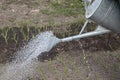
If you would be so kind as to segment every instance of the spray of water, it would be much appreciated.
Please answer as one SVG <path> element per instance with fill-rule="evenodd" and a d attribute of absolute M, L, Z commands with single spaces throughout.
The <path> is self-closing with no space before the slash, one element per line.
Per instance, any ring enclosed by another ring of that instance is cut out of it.
<path fill-rule="evenodd" d="M 40 34 L 37 35 L 34 39 L 30 40 L 28 44 L 24 46 L 21 50 L 16 53 L 16 56 L 14 61 L 18 63 L 19 62 L 23 62 L 27 60 L 30 60 L 38 58 L 36 57 L 42 54 L 41 53 L 46 51 L 47 52 L 51 50 L 51 47 L 52 49 L 54 45 L 58 43 L 59 43 L 60 39 L 56 38 L 51 31 L 47 32 L 44 32 Z"/>
<path fill-rule="evenodd" d="M 26 45 L 18 51 L 17 50 L 15 58 L 12 62 L 5 65 L 5 69 L 1 76 L 0 75 L 0 80 L 24 80 L 26 77 L 31 76 L 34 74 L 35 70 L 35 69 L 37 66 L 35 65 L 35 61 L 36 61 L 38 56 L 41 55 L 42 52 L 47 52 L 51 50 L 53 46 L 60 42 L 60 39 L 56 38 L 51 31 L 47 32 L 44 32 L 40 34 L 39 34 L 33 39 L 29 41 L 27 45 Z"/>

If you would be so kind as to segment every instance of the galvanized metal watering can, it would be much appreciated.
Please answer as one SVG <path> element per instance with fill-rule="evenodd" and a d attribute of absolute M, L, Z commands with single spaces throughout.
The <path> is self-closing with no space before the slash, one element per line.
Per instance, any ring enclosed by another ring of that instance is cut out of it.
<path fill-rule="evenodd" d="M 54 46 L 60 42 L 65 42 L 69 41 L 76 40 L 83 38 L 89 37 L 102 34 L 109 33 L 112 31 L 119 33 L 120 33 L 120 0 L 84 0 L 86 13 L 86 21 L 79 34 L 74 36 L 67 37 L 62 39 L 58 39 L 52 40 L 51 38 L 50 42 L 53 44 L 49 46 L 51 46 L 50 49 Z M 98 24 L 97 28 L 93 31 L 88 32 L 84 33 L 83 32 L 87 25 L 90 21 L 92 21 Z"/>
<path fill-rule="evenodd" d="M 77 39 L 93 36 L 103 34 L 108 33 L 112 31 L 115 32 L 120 33 L 120 0 L 84 0 L 84 2 L 86 13 L 85 18 L 86 16 L 86 21 L 79 34 L 80 35 L 73 36 L 66 38 L 61 39 L 62 42 L 69 41 L 76 39 Z M 92 21 L 98 24 L 97 28 L 96 29 L 96 30 L 90 32 L 84 33 L 82 35 L 82 33 L 86 27 L 89 22 L 90 22 Z"/>
<path fill-rule="evenodd" d="M 114 31 L 120 33 L 120 4 L 118 0 L 84 0 L 86 13 L 86 21 L 79 34 L 77 35 L 72 36 L 60 39 L 56 37 L 52 34 L 52 36 L 50 32 L 46 33 L 43 33 L 47 35 L 47 36 L 42 37 L 45 42 L 46 40 L 45 44 L 46 44 L 47 41 L 47 45 L 45 45 L 44 46 L 45 49 L 44 50 L 45 52 L 49 52 L 55 45 L 61 42 L 65 42 L 69 41 L 76 40 L 83 38 L 89 37 L 102 34 L 108 33 L 112 31 Z M 84 33 L 83 32 L 87 25 L 90 21 L 92 21 L 98 24 L 97 28 L 93 31 L 88 32 Z M 36 54 L 33 53 L 33 56 L 31 52 L 31 54 L 29 59 L 28 60 L 32 58 L 34 58 L 40 54 L 36 51 L 39 51 L 39 49 L 35 49 Z"/>
<path fill-rule="evenodd" d="M 73 36 L 67 38 L 63 38 L 62 41 L 62 42 L 69 41 L 76 39 L 84 38 L 86 37 L 98 35 L 108 33 L 112 31 L 119 33 L 120 33 L 120 2 L 119 4 L 120 0 L 84 0 L 86 13 L 85 18 L 86 16 L 86 23 L 85 21 L 84 25 L 81 30 L 79 35 Z M 82 35 L 82 33 L 86 27 L 89 22 L 90 22 L 92 21 L 98 24 L 97 28 L 96 29 L 96 30 L 90 32 L 84 33 Z"/>

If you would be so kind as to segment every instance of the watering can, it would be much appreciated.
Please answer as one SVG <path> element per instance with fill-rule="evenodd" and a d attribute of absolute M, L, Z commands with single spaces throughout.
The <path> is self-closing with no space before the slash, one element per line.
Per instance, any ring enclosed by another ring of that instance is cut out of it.
<path fill-rule="evenodd" d="M 74 40 L 77 40 L 83 38 L 99 35 L 107 33 L 110 33 L 112 31 L 119 33 L 120 33 L 120 23 L 119 25 L 120 21 L 120 0 L 84 0 L 86 13 L 86 21 L 83 26 L 79 34 L 72 36 L 60 39 L 56 37 L 52 34 L 50 33 L 52 32 L 43 33 L 42 36 L 43 34 L 47 36 L 42 37 L 43 39 L 44 45 L 45 43 L 44 47 L 44 49 L 45 47 L 44 52 L 48 52 L 56 45 L 61 42 L 66 42 Z M 97 23 L 98 25 L 96 29 L 95 30 L 84 33 L 83 32 L 84 30 L 87 26 L 89 22 L 92 22 L 90 21 Z M 40 55 L 38 52 L 39 52 L 39 49 L 36 49 L 35 52 L 37 53 L 32 55 L 32 53 L 31 53 L 30 57 L 31 56 L 30 59 Z"/>
<path fill-rule="evenodd" d="M 79 34 L 77 35 L 72 36 L 68 37 L 62 39 L 54 38 L 54 41 L 52 37 L 50 41 L 49 39 L 50 43 L 48 52 L 51 48 L 52 50 L 52 47 L 61 42 L 66 42 L 74 40 L 77 40 L 83 38 L 94 36 L 103 34 L 108 33 L 110 33 L 112 31 L 119 33 L 120 33 L 120 0 L 84 0 L 86 13 L 86 21 L 83 26 Z M 88 32 L 84 33 L 83 32 L 84 30 L 87 26 L 90 21 L 91 23 L 91 21 L 96 23 L 98 24 L 97 28 L 93 31 Z"/>
<path fill-rule="evenodd" d="M 69 37 L 61 39 L 62 42 L 71 41 L 77 39 L 79 39 L 92 36 L 103 34 L 108 33 L 112 31 L 119 33 L 120 33 L 120 2 L 119 4 L 120 0 L 84 0 L 84 2 L 86 13 L 85 18 L 86 16 L 86 21 L 79 34 L 74 36 Z M 92 22 L 90 21 L 97 23 L 98 25 L 96 29 L 96 30 L 90 32 L 84 33 L 82 35 L 82 33 L 86 27 L 89 22 Z"/>
<path fill-rule="evenodd" d="M 79 39 L 92 36 L 103 34 L 108 33 L 112 31 L 115 32 L 120 33 L 120 0 L 84 0 L 84 2 L 86 13 L 85 18 L 86 16 L 86 21 L 79 34 L 78 35 L 65 38 L 61 39 L 62 42 L 76 40 L 74 39 Z M 89 22 L 92 22 L 90 21 L 97 23 L 98 25 L 96 29 L 96 30 L 90 32 L 84 33 L 82 35 L 82 33 L 86 27 Z"/>
<path fill-rule="evenodd" d="M 74 40 L 77 40 L 83 38 L 94 36 L 103 34 L 108 33 L 110 33 L 112 31 L 119 33 L 120 33 L 120 0 L 84 0 L 84 2 L 86 13 L 85 18 L 86 16 L 86 21 L 83 26 L 79 34 L 77 35 L 72 36 L 68 37 L 62 39 L 54 38 L 54 41 L 51 37 L 51 40 L 49 40 L 51 44 L 49 47 L 49 50 L 48 51 L 54 46 L 58 43 L 62 42 L 66 42 Z M 91 21 L 96 23 L 98 24 L 97 28 L 93 31 L 88 32 L 84 33 L 83 32 L 84 30 L 87 26 L 90 21 L 91 23 Z"/>

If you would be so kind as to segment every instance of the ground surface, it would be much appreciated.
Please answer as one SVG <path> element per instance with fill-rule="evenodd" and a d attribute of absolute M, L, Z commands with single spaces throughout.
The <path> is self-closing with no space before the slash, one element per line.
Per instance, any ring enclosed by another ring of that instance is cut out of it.
<path fill-rule="evenodd" d="M 119 34 L 111 33 L 112 34 L 108 34 L 100 36 L 83 39 L 79 41 L 74 41 L 70 42 L 62 43 L 59 44 L 48 53 L 50 55 L 44 55 L 44 57 L 40 57 L 37 65 L 38 65 L 36 72 L 34 75 L 38 75 L 33 77 L 29 78 L 29 80 L 120 80 L 120 38 Z M 57 1 L 57 5 L 65 1 L 65 0 L 53 0 L 34 0 L 36 1 L 28 0 L 30 1 L 24 0 L 0 0 L 0 26 L 4 29 L 0 29 L 0 60 L 1 66 L 5 63 L 11 61 L 15 52 L 22 46 L 32 38 L 38 33 L 43 32 L 41 31 L 51 30 L 60 38 L 68 36 L 75 34 L 77 34 L 79 30 L 83 24 L 83 14 L 79 14 L 75 11 L 76 12 L 72 12 L 70 11 L 74 9 L 67 10 L 54 10 L 54 9 L 50 4 Z M 58 7 L 55 3 L 53 7 Z M 71 4 L 72 7 L 74 7 L 74 4 Z M 37 28 L 35 28 L 39 26 L 41 27 Z M 81 9 L 83 8 L 79 8 L 79 10 Z M 69 1 L 66 0 L 68 3 Z M 79 23 L 77 22 L 82 21 Z"/>
<path fill-rule="evenodd" d="M 33 0 L 35 1 L 29 0 L 30 1 L 24 0 L 26 1 L 22 0 L 0 0 L 0 26 L 2 27 L 13 26 L 11 27 L 15 26 L 16 28 L 16 24 L 19 24 L 23 22 L 23 23 L 27 22 L 31 25 L 29 26 L 41 26 L 50 25 L 54 24 L 57 25 L 62 23 L 63 24 L 74 22 L 79 20 L 82 16 L 77 13 L 82 10 L 81 8 L 77 10 L 76 8 L 69 9 L 68 7 L 68 9 L 63 7 L 64 6 L 66 5 L 60 5 L 66 0 L 57 1 L 59 0 Z M 70 6 L 69 2 L 71 3 L 75 1 L 72 0 L 65 4 L 69 4 L 69 6 L 67 6 L 71 8 L 72 6 L 73 5 L 74 8 L 75 6 L 74 5 L 76 4 L 72 4 Z M 77 6 L 75 7 L 80 7 L 81 6 Z M 60 8 L 62 9 L 59 9 Z"/>

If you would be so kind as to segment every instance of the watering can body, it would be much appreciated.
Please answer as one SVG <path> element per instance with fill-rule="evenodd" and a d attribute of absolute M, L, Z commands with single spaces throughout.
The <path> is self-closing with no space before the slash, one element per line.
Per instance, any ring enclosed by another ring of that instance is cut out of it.
<path fill-rule="evenodd" d="M 91 5 L 88 6 L 86 12 L 86 18 L 89 20 L 91 20 L 104 27 L 112 31 L 120 33 L 120 0 L 94 0 L 92 4 L 91 2 Z"/>

